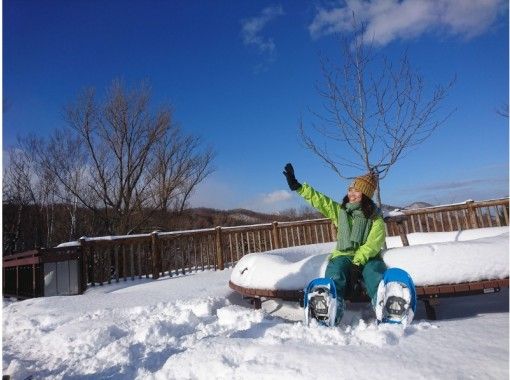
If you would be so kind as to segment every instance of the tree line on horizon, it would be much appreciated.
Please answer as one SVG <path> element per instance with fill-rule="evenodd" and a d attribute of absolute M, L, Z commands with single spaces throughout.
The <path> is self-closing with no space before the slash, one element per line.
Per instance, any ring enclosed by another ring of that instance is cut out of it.
<path fill-rule="evenodd" d="M 59 203 L 43 206 L 39 204 L 33 204 L 22 205 L 4 202 L 3 207 L 3 256 L 32 249 L 52 247 L 64 242 L 77 240 L 84 235 L 90 237 L 111 235 L 103 232 L 101 224 L 91 211 L 83 207 L 78 207 L 75 211 L 75 226 L 74 231 L 69 223 L 69 210 L 71 205 Z M 308 207 L 303 207 L 299 209 L 288 209 L 278 213 L 261 213 L 245 209 L 225 210 L 220 210 L 208 208 L 186 208 L 181 211 L 169 211 L 153 210 L 145 225 L 131 232 L 131 234 L 148 233 L 155 231 L 172 231 L 234 226 L 244 225 L 321 218 L 320 214 Z"/>

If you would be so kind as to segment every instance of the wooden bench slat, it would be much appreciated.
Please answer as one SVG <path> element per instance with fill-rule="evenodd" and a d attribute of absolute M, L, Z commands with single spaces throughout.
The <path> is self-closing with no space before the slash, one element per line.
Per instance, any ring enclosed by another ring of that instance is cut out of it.
<path fill-rule="evenodd" d="M 455 287 L 452 285 L 446 285 L 438 287 L 439 291 L 440 294 L 451 293 L 455 293 Z"/>
<path fill-rule="evenodd" d="M 439 287 L 437 286 L 427 286 L 423 287 L 419 287 L 422 288 L 423 292 L 424 295 L 437 294 L 439 293 Z"/>
<path fill-rule="evenodd" d="M 457 292 L 465 292 L 469 291 L 469 285 L 467 284 L 459 284 L 454 286 L 454 291 Z"/>
<path fill-rule="evenodd" d="M 474 284 L 469 284 L 470 290 L 471 291 L 482 290 L 484 287 L 485 286 L 481 283 L 472 283 Z"/>

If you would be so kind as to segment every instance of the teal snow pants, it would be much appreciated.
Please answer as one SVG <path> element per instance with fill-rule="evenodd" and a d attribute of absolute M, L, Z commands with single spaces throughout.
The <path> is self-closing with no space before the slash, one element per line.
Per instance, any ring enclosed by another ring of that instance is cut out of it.
<path fill-rule="evenodd" d="M 343 300 L 347 283 L 349 279 L 353 256 L 339 256 L 329 260 L 325 273 L 325 277 L 332 279 L 335 283 L 338 298 Z M 367 294 L 370 298 L 373 304 L 374 304 L 378 286 L 383 277 L 386 267 L 384 262 L 379 255 L 368 261 L 362 268 L 362 274 Z"/>

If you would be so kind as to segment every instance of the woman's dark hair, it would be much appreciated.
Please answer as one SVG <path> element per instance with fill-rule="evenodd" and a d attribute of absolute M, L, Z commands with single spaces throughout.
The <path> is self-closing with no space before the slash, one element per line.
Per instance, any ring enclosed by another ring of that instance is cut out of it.
<path fill-rule="evenodd" d="M 370 218 L 374 219 L 377 215 L 376 210 L 378 209 L 377 208 L 374 202 L 364 194 L 362 194 L 361 202 L 361 208 L 364 215 L 367 219 Z M 349 199 L 347 194 L 343 199 L 343 201 L 341 207 L 345 209 L 346 204 L 349 203 Z"/>

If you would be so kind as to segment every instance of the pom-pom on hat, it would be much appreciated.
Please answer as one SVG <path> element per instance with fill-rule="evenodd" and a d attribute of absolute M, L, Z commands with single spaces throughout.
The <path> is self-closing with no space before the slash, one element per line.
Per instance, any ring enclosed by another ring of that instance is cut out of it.
<path fill-rule="evenodd" d="M 350 184 L 349 188 L 353 188 L 359 191 L 365 195 L 369 198 L 372 198 L 377 187 L 377 176 L 374 172 L 370 172 L 366 174 L 355 178 L 351 184 Z"/>

